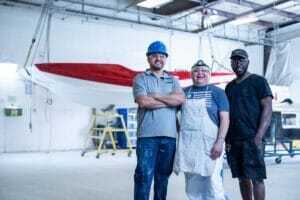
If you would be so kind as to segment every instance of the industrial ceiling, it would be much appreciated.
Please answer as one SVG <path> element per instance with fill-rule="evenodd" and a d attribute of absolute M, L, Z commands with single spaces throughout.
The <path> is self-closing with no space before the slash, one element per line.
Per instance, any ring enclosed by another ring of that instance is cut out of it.
<path fill-rule="evenodd" d="M 41 9 L 44 7 L 49 7 L 54 17 L 58 17 L 65 20 L 75 16 L 79 16 L 89 20 L 111 19 L 127 23 L 134 23 L 163 28 L 166 29 L 187 32 L 197 34 L 209 34 L 215 37 L 219 37 L 232 40 L 238 40 L 250 44 L 255 44 L 272 45 L 276 33 L 276 41 L 283 41 L 300 36 L 300 0 L 174 0 L 155 8 L 149 9 L 136 5 L 144 0 L 0 0 L 0 6 L 19 6 L 28 7 L 34 9 Z M 234 23 L 237 19 L 249 18 L 250 17 L 256 18 L 252 22 L 235 26 Z"/>

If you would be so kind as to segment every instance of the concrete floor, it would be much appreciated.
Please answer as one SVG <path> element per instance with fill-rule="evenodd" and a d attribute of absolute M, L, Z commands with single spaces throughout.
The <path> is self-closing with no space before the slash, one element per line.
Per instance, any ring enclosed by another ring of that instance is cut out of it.
<path fill-rule="evenodd" d="M 109 153 L 102 154 L 99 159 L 95 158 L 95 152 L 87 152 L 84 157 L 80 156 L 81 152 L 74 151 L 72 152 L 34 153 L 0 154 L 0 199 L 3 200 L 100 200 L 128 200 L 133 199 L 133 176 L 136 160 L 134 153 L 130 158 L 125 152 L 119 152 L 113 156 Z M 300 156 L 292 158 L 283 156 L 281 165 L 274 162 L 275 157 L 266 158 L 268 177 L 266 181 L 266 200 L 300 200 L 300 191 L 299 187 L 300 179 Z M 184 192 L 184 179 L 182 174 L 178 176 L 173 174 L 170 179 L 168 194 L 168 200 L 183 200 L 187 199 Z M 226 193 L 230 200 L 237 200 L 241 199 L 240 197 L 237 180 L 232 178 L 229 170 L 225 163 L 225 177 L 224 181 Z"/>

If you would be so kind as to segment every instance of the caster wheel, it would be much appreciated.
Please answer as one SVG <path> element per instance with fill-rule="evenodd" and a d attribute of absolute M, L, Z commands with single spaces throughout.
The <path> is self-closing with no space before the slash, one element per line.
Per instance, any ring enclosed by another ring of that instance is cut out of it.
<path fill-rule="evenodd" d="M 128 157 L 131 157 L 131 153 L 128 153 Z"/>
<path fill-rule="evenodd" d="M 275 162 L 278 164 L 282 163 L 281 162 L 281 158 L 279 157 L 275 159 Z"/>
<path fill-rule="evenodd" d="M 86 152 L 82 152 L 81 155 L 81 157 L 84 157 L 85 153 Z"/>
<path fill-rule="evenodd" d="M 100 156 L 98 153 L 96 156 L 97 160 Z"/>
<path fill-rule="evenodd" d="M 112 154 L 113 155 L 115 155 L 114 151 Z"/>

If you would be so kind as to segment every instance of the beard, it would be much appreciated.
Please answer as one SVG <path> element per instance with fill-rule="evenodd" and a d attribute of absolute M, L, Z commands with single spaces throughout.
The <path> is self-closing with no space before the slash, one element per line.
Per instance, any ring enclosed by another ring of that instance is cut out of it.
<path fill-rule="evenodd" d="M 239 78 L 243 77 L 246 73 L 248 68 L 248 66 L 244 66 L 246 67 L 240 67 L 238 68 L 234 71 L 237 77 Z"/>
<path fill-rule="evenodd" d="M 151 65 L 151 69 L 155 71 L 160 71 L 164 66 L 164 64 L 162 63 L 156 63 Z"/>

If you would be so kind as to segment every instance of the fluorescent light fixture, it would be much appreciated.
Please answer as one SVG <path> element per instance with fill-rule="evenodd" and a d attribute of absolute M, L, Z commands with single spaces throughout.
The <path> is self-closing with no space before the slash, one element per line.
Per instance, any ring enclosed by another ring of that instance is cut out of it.
<path fill-rule="evenodd" d="M 138 6 L 146 8 L 156 8 L 161 6 L 165 4 L 174 1 L 172 0 L 146 0 L 144 1 L 143 1 L 137 4 L 137 6 Z"/>
<path fill-rule="evenodd" d="M 258 18 L 254 15 L 249 15 L 247 16 L 238 18 L 233 21 L 230 22 L 231 24 L 236 25 L 240 25 L 249 23 L 258 21 Z"/>

